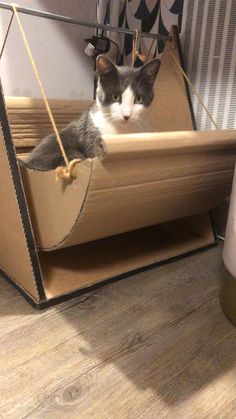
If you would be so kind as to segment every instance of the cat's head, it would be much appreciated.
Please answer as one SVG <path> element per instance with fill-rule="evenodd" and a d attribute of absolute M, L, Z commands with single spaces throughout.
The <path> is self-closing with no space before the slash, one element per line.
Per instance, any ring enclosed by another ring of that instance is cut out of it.
<path fill-rule="evenodd" d="M 146 64 L 139 68 L 135 68 L 123 66 L 117 66 L 106 57 L 100 54 L 97 59 L 96 64 L 98 80 L 96 101 L 99 107 L 112 121 L 124 124 L 133 121 L 138 120 L 153 101 L 154 94 L 153 87 L 160 65 L 160 59 L 153 59 Z"/>

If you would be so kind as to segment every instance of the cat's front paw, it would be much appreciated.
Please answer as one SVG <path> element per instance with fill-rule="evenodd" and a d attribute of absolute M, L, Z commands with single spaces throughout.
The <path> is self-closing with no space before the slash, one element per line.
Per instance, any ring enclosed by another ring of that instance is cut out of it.
<path fill-rule="evenodd" d="M 101 136 L 96 140 L 94 149 L 95 155 L 95 157 L 102 159 L 104 158 L 107 152 L 106 146 L 104 141 Z"/>

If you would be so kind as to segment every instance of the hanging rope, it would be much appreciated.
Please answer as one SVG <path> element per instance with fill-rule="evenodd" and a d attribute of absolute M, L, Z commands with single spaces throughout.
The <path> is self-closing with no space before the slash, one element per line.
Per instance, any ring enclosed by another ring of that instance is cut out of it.
<path fill-rule="evenodd" d="M 17 5 L 11 4 L 12 8 L 16 17 L 19 28 L 22 35 L 25 46 L 32 66 L 43 98 L 45 105 L 47 111 L 51 122 L 53 127 L 54 132 L 64 160 L 66 167 L 63 167 L 63 171 L 58 167 L 60 175 L 56 174 L 57 178 L 72 178 L 72 170 L 75 163 L 75 159 L 73 165 L 70 165 L 61 139 L 48 101 L 39 73 L 37 69 L 36 64 L 34 59 L 25 33 L 17 11 Z M 81 159 L 76 159 L 76 161 L 81 161 Z"/>
<path fill-rule="evenodd" d="M 135 61 L 137 57 L 140 58 L 141 61 L 145 62 L 145 56 L 139 53 L 138 47 L 139 33 L 139 32 L 136 28 L 135 33 L 135 35 L 133 39 L 132 50 L 132 68 L 134 65 Z"/>
<path fill-rule="evenodd" d="M 212 116 L 201 97 L 197 91 L 195 87 L 189 78 L 176 58 L 174 54 L 171 50 L 171 48 L 168 48 L 168 50 L 172 58 L 186 80 L 193 92 L 196 96 L 198 100 L 201 104 L 206 112 L 212 123 L 216 129 L 217 130 L 219 130 L 220 129 L 216 122 L 215 121 Z"/>

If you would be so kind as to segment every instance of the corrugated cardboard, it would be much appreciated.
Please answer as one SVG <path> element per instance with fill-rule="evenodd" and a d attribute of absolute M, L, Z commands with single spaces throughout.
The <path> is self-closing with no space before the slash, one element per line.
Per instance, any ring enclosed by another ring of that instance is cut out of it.
<path fill-rule="evenodd" d="M 29 170 L 23 167 L 18 172 L 12 139 L 19 147 L 27 140 L 38 141 L 39 128 L 42 123 L 47 125 L 41 102 L 32 100 L 8 99 L 8 113 L 15 129 L 10 131 L 3 101 L 1 115 L 4 130 L 1 139 L 0 167 L 2 172 L 0 183 L 1 196 L 8 198 L 1 209 L 1 239 L 4 243 L 0 257 L 1 270 L 36 306 L 42 307 L 67 298 L 105 281 L 131 272 L 214 244 L 215 238 L 208 212 L 230 193 L 236 154 L 236 136 L 234 131 L 214 132 L 192 132 L 192 113 L 185 84 L 168 52 L 169 47 L 179 58 L 179 44 L 174 31 L 174 38 L 162 56 L 162 65 L 156 84 L 156 97 L 152 111 L 152 129 L 159 132 L 134 135 L 110 136 L 103 138 L 99 148 L 100 157 L 83 161 L 75 166 L 75 179 L 71 182 L 55 182 L 55 171 L 42 172 Z M 76 108 L 76 102 L 58 101 L 53 103 L 61 125 Z M 23 124 L 23 114 L 31 115 L 31 123 Z M 7 218 L 11 227 L 6 225 Z M 39 114 L 34 119 L 34 112 Z"/>

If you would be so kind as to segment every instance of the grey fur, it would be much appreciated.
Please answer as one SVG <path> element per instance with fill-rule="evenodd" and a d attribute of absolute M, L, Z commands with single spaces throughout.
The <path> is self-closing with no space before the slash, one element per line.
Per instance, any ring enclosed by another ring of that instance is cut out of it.
<path fill-rule="evenodd" d="M 67 156 L 69 161 L 76 158 L 83 158 L 93 157 L 97 154 L 95 148 L 97 142 L 100 138 L 100 134 L 98 130 L 91 121 L 91 110 L 97 107 L 95 103 L 90 109 L 83 113 L 80 119 L 72 122 L 66 127 L 60 131 L 60 136 Z M 56 138 L 55 134 L 51 134 L 43 139 L 43 140 L 30 154 L 23 164 L 31 168 L 41 170 L 49 170 L 65 164 L 58 144 Z"/>
<path fill-rule="evenodd" d="M 129 85 L 136 95 L 141 95 L 143 98 L 143 104 L 146 108 L 150 105 L 153 99 L 153 85 L 159 69 L 160 62 L 156 59 L 143 66 L 142 68 L 136 69 L 129 67 L 117 67 L 109 60 L 103 56 L 99 56 L 97 60 L 97 70 L 99 86 L 97 90 L 97 99 L 101 106 L 107 108 L 115 101 L 111 98 L 116 94 L 120 96 Z M 101 137 L 101 133 L 94 124 L 91 117 L 92 113 L 99 109 L 95 103 L 82 115 L 80 119 L 72 122 L 66 127 L 60 131 L 60 136 L 68 159 L 96 157 L 96 146 Z M 42 141 L 30 154 L 23 164 L 34 169 L 43 170 L 49 170 L 65 164 L 54 134 L 51 134 L 42 140 Z"/>
<path fill-rule="evenodd" d="M 154 96 L 153 87 L 154 82 L 159 69 L 160 63 L 160 59 L 155 59 L 140 68 L 134 68 L 125 66 L 123 67 L 118 67 L 106 59 L 106 68 L 101 69 L 99 74 L 99 56 L 97 66 L 100 83 L 102 87 L 102 94 L 98 91 L 98 97 L 102 106 L 109 106 L 112 102 L 112 95 L 115 94 L 121 96 L 129 85 L 136 95 L 140 95 L 144 98 L 143 105 L 147 107 L 151 104 Z M 105 58 L 101 56 L 103 60 Z"/>

